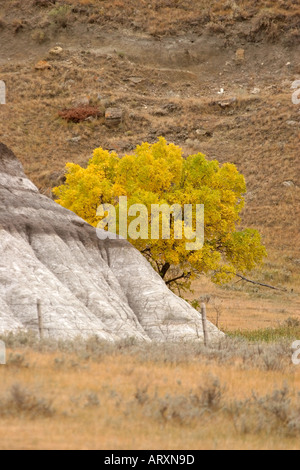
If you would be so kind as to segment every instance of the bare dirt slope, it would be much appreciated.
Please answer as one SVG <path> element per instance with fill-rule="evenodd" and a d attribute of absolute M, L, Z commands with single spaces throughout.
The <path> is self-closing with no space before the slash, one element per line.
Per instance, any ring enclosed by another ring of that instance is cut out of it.
<path fill-rule="evenodd" d="M 294 294 L 279 294 L 236 285 L 229 291 L 218 291 L 207 285 L 207 293 L 236 303 L 237 319 L 228 325 L 236 327 L 243 313 L 250 317 L 254 309 L 258 325 L 277 322 L 289 316 L 300 315 L 298 302 L 300 254 L 299 226 L 300 206 L 299 161 L 300 107 L 292 103 L 292 83 L 300 77 L 299 44 L 299 4 L 290 0 L 273 2 L 223 1 L 125 1 L 72 0 L 66 1 L 42 0 L 11 2 L 1 0 L 0 5 L 0 78 L 7 83 L 7 105 L 0 107 L 0 139 L 12 148 L 21 159 L 27 174 L 45 194 L 51 195 L 51 188 L 62 181 L 65 162 L 72 161 L 85 164 L 93 148 L 100 146 L 125 154 L 144 140 L 153 142 L 161 135 L 181 146 L 186 154 L 200 151 L 223 162 L 233 161 L 245 175 L 248 183 L 247 205 L 243 224 L 258 228 L 263 234 L 271 257 L 263 270 L 255 275 L 256 279 L 286 288 Z M 120 107 L 124 113 L 123 123 L 115 128 L 107 128 L 103 117 L 74 124 L 63 121 L 58 114 L 63 109 L 86 104 L 96 105 L 103 113 L 110 106 Z M 35 66 L 43 59 L 50 68 L 36 71 Z M 62 48 L 59 54 L 48 53 L 55 45 Z M 248 293 L 236 293 L 237 288 Z"/>

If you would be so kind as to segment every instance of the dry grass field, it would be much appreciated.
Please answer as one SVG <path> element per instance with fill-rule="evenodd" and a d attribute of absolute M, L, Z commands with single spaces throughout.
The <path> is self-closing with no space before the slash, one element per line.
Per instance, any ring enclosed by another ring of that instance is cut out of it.
<path fill-rule="evenodd" d="M 300 423 L 300 403 L 298 392 L 300 385 L 300 367 L 292 365 L 290 342 L 281 341 L 276 344 L 251 343 L 241 340 L 228 339 L 223 343 L 206 349 L 198 345 L 157 345 L 119 344 L 115 346 L 100 343 L 93 339 L 86 342 L 62 343 L 55 345 L 48 342 L 38 343 L 23 336 L 16 339 L 8 338 L 8 365 L 0 367 L 1 390 L 0 397 L 0 449 L 93 449 L 118 450 L 143 449 L 155 450 L 238 449 L 299 449 Z"/>

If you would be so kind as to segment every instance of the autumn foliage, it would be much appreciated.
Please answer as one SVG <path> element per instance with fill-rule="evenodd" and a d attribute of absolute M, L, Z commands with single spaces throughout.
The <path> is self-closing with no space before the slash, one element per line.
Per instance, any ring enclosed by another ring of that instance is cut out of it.
<path fill-rule="evenodd" d="M 65 184 L 54 189 L 58 203 L 73 211 L 92 225 L 97 226 L 100 220 L 96 214 L 98 206 L 105 203 L 112 204 L 118 208 L 119 196 L 128 196 L 128 205 L 140 203 L 150 209 L 152 204 L 205 204 L 205 241 L 202 250 L 187 251 L 185 239 L 156 240 L 130 240 L 152 264 L 169 286 L 189 287 L 191 281 L 203 274 L 209 275 L 215 283 L 229 282 L 237 273 L 246 273 L 261 263 L 267 252 L 262 244 L 260 234 L 254 229 L 239 229 L 241 212 L 244 207 L 246 188 L 245 180 L 234 165 L 229 163 L 221 165 L 216 160 L 210 161 L 201 153 L 184 157 L 181 149 L 173 144 L 169 144 L 161 137 L 156 144 L 144 143 L 138 146 L 132 155 L 126 155 L 122 158 L 101 148 L 96 149 L 86 168 L 71 163 L 67 164 L 66 180 Z"/>

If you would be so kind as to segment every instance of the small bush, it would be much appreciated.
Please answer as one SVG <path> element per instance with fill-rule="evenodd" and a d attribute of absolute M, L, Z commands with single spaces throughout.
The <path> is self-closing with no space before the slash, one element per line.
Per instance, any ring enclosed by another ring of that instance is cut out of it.
<path fill-rule="evenodd" d="M 222 23 L 212 22 L 211 22 L 207 24 L 207 28 L 210 33 L 213 34 L 217 34 L 222 33 L 223 35 L 226 31 L 226 29 Z"/>
<path fill-rule="evenodd" d="M 148 402 L 149 402 L 148 387 L 148 385 L 142 388 L 138 387 L 135 394 L 135 398 L 137 401 L 139 405 L 143 405 Z"/>
<path fill-rule="evenodd" d="M 42 29 L 37 29 L 31 34 L 31 38 L 36 42 L 39 44 L 40 44 L 44 43 L 47 39 L 47 37 L 45 33 Z"/>
<path fill-rule="evenodd" d="M 33 347 L 37 345 L 38 345 L 39 341 L 36 333 L 29 331 L 25 331 L 21 330 L 17 332 L 8 332 L 8 333 L 4 335 L 0 335 L 0 339 L 4 341 L 6 345 L 7 348 L 15 349 L 27 347 Z"/>
<path fill-rule="evenodd" d="M 289 328 L 299 328 L 300 326 L 300 320 L 298 318 L 290 317 L 283 323 Z"/>
<path fill-rule="evenodd" d="M 20 354 L 15 354 L 11 353 L 8 358 L 7 363 L 6 365 L 11 367 L 20 368 L 28 368 L 29 366 L 29 365 L 26 361 L 25 356 Z"/>
<path fill-rule="evenodd" d="M 22 20 L 17 19 L 12 22 L 12 27 L 15 34 L 16 32 L 16 34 L 20 32 L 20 31 L 24 29 L 25 25 L 26 24 L 22 21 L 24 20 Z"/>
<path fill-rule="evenodd" d="M 225 391 L 225 387 L 222 387 L 218 378 L 216 377 L 209 377 L 206 384 L 204 386 L 200 386 L 198 392 L 191 397 L 198 406 L 207 410 L 216 411 L 220 409 L 223 395 Z"/>
<path fill-rule="evenodd" d="M 156 395 L 152 396 L 148 395 L 148 386 L 141 388 L 137 388 L 135 395 L 136 402 L 142 409 L 146 416 L 152 416 L 165 423 L 170 421 L 175 422 L 181 426 L 190 424 L 205 414 L 212 414 L 222 409 L 223 395 L 226 387 L 222 387 L 218 378 L 214 377 L 209 377 L 205 384 L 198 387 L 195 391 L 191 391 L 187 396 L 183 395 L 170 395 L 168 394 L 161 398 Z"/>
<path fill-rule="evenodd" d="M 50 17 L 59 28 L 65 28 L 69 25 L 71 9 L 69 5 L 63 5 L 53 9 L 49 14 Z"/>
<path fill-rule="evenodd" d="M 94 392 L 89 392 L 86 397 L 86 401 L 85 406 L 87 408 L 92 408 L 99 407 L 100 405 L 100 401 L 98 395 Z"/>
<path fill-rule="evenodd" d="M 69 122 L 80 123 L 78 122 L 84 121 L 88 118 L 90 117 L 97 118 L 102 116 L 105 114 L 98 107 L 90 106 L 82 106 L 74 108 L 73 108 L 62 110 L 64 111 L 59 112 L 59 116 L 63 119 Z"/>
<path fill-rule="evenodd" d="M 52 407 L 52 403 L 45 399 L 36 396 L 30 391 L 24 388 L 19 384 L 14 384 L 11 388 L 7 397 L 0 399 L 0 416 L 4 417 L 7 416 L 19 416 L 23 414 L 32 418 L 48 417 L 52 417 L 55 413 L 55 411 Z"/>
<path fill-rule="evenodd" d="M 251 399 L 245 401 L 235 402 L 229 405 L 227 409 L 233 420 L 236 430 L 239 434 L 246 434 L 275 433 L 287 437 L 297 437 L 300 433 L 300 396 L 298 395 L 295 399 L 286 385 L 279 389 L 275 389 L 272 393 L 265 396 L 259 397 L 254 393 Z"/>

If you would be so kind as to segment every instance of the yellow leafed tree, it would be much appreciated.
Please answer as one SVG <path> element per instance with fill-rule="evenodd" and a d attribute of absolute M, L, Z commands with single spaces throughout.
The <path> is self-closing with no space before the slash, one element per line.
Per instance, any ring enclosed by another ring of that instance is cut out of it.
<path fill-rule="evenodd" d="M 179 239 L 174 238 L 174 222 L 170 239 L 147 240 L 143 239 L 130 240 L 150 262 L 170 287 L 188 288 L 192 280 L 203 274 L 209 275 L 215 283 L 225 283 L 232 279 L 238 272 L 244 274 L 262 262 L 266 254 L 259 232 L 253 229 L 239 230 L 240 213 L 244 206 L 244 196 L 246 192 L 245 180 L 234 165 L 229 163 L 221 165 L 216 161 L 209 161 L 200 153 L 184 158 L 181 149 L 173 144 L 168 144 L 163 137 L 155 144 L 144 143 L 136 148 L 133 154 L 119 158 L 116 153 L 110 153 L 100 148 L 96 149 L 86 168 L 71 163 L 67 164 L 66 180 L 65 184 L 53 190 L 58 203 L 74 212 L 93 226 L 97 226 L 101 219 L 96 215 L 99 205 L 107 203 L 115 206 L 118 214 L 119 196 L 128 196 L 128 206 L 139 203 L 147 207 L 150 215 L 152 204 L 178 204 L 182 207 L 186 204 L 204 204 L 205 212 L 205 241 L 201 250 L 187 251 L 185 238 Z M 128 225 L 132 221 L 129 216 Z"/>

